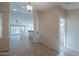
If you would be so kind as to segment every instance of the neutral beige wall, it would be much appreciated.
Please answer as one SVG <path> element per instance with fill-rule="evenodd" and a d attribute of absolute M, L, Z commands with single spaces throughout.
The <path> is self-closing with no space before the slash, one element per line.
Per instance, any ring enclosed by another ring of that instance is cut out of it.
<path fill-rule="evenodd" d="M 79 52 L 79 9 L 74 9 L 76 10 L 71 10 L 67 12 L 67 39 L 66 42 L 67 40 L 66 47 L 78 52 Z"/>
<path fill-rule="evenodd" d="M 64 12 L 63 14 L 64 10 L 63 12 L 62 9 L 58 6 L 57 5 L 56 7 L 49 9 L 40 13 L 39 15 L 40 15 L 38 23 L 39 25 L 38 24 L 39 31 L 38 29 L 40 41 L 41 42 L 44 44 L 57 51 L 59 50 L 60 42 L 60 40 L 59 35 L 60 37 L 59 33 L 60 35 L 59 31 L 60 17 L 61 16 L 63 16 Z"/>
<path fill-rule="evenodd" d="M 2 7 L 1 6 L 2 18 L 2 42 L 1 47 L 2 45 L 1 49 L 8 49 L 9 47 L 9 38 L 8 33 L 9 35 L 8 31 L 9 27 L 8 29 L 9 25 L 9 20 L 8 22 L 9 18 L 9 7 L 8 3 L 3 2 L 5 3 L 0 3 L 0 4 Z"/>

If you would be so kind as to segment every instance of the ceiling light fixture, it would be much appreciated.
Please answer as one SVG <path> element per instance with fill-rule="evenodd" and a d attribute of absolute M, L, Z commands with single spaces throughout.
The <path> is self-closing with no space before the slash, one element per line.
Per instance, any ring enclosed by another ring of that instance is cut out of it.
<path fill-rule="evenodd" d="M 30 1 L 27 5 L 27 9 L 28 11 L 32 11 L 32 8 L 31 3 Z"/>

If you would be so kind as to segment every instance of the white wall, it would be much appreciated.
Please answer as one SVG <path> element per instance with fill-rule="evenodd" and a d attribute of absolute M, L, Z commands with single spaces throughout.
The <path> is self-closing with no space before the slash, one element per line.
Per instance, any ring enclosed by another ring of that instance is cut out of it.
<path fill-rule="evenodd" d="M 59 8 L 58 10 L 59 14 L 58 12 L 59 16 L 59 27 L 58 25 L 59 29 L 59 32 L 58 30 L 59 34 L 59 39 L 60 37 L 59 44 L 60 46 L 59 47 L 61 51 L 63 47 L 64 49 L 65 45 L 66 33 L 66 10 L 60 7 Z M 62 24 L 64 25 L 61 25 Z"/>
<path fill-rule="evenodd" d="M 37 43 L 39 41 L 39 37 L 37 33 L 38 31 L 38 18 L 39 20 L 38 12 L 33 5 L 33 17 L 34 29 L 34 41 L 33 42 Z"/>
<path fill-rule="evenodd" d="M 60 17 L 63 16 L 64 12 L 63 14 L 64 10 L 63 12 L 62 9 L 58 6 L 55 7 L 50 9 L 49 9 L 45 11 L 41 12 L 40 13 L 39 22 L 38 20 L 39 26 L 38 24 L 39 31 L 38 29 L 40 41 L 41 42 L 46 45 L 55 50 L 58 51 L 60 46 L 60 36 L 59 38 L 60 34 L 59 32 L 61 31 L 59 30 L 60 24 Z"/>
<path fill-rule="evenodd" d="M 66 44 L 67 46 L 66 47 L 78 52 L 79 52 L 79 9 L 74 9 L 76 10 L 71 10 L 67 12 L 67 37 Z"/>

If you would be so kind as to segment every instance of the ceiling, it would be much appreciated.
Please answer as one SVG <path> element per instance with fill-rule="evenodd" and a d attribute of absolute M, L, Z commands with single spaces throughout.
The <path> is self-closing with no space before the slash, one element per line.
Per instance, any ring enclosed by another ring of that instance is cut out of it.
<path fill-rule="evenodd" d="M 32 11 L 29 12 L 29 10 L 28 12 L 26 8 L 27 4 L 26 2 L 10 2 L 10 14 L 11 14 L 13 18 L 17 19 L 18 18 L 22 20 L 23 21 L 24 19 L 24 22 L 31 23 L 32 23 Z M 39 11 L 43 11 L 50 8 L 55 6 L 58 5 L 65 9 L 66 10 L 71 10 L 79 8 L 79 3 L 77 2 L 33 2 L 31 3 L 34 8 L 35 6 L 35 9 Z M 26 19 L 26 20 L 25 21 L 25 19 Z M 29 20 L 28 21 L 28 19 L 29 19 Z"/>
<path fill-rule="evenodd" d="M 33 6 L 37 9 L 35 10 L 42 11 L 43 11 L 47 9 L 55 6 L 58 5 L 67 10 L 70 10 L 79 8 L 79 2 L 33 2 L 31 3 L 32 5 Z M 26 13 L 29 14 L 29 13 L 26 8 L 27 2 L 13 2 L 11 3 L 10 4 L 10 10 L 14 11 L 12 10 L 14 9 L 18 9 L 18 12 Z M 31 13 L 31 12 L 30 11 L 30 13 Z"/>
<path fill-rule="evenodd" d="M 10 20 L 10 24 L 15 24 L 17 18 L 19 22 L 25 24 L 32 24 L 33 22 L 33 17 L 32 19 L 33 15 L 32 17 L 32 11 L 28 12 L 30 11 L 27 11 L 26 7 L 26 3 L 22 2 L 24 3 L 16 2 L 10 2 L 10 18 L 9 16 Z"/>
<path fill-rule="evenodd" d="M 66 10 L 78 9 L 79 7 L 79 2 L 42 2 L 40 3 L 38 2 L 33 4 L 36 6 L 37 10 L 42 11 L 46 10 L 47 9 L 55 6 L 58 5 L 65 9 Z"/>
<path fill-rule="evenodd" d="M 10 2 L 10 12 L 16 12 L 17 14 L 17 12 L 27 15 L 31 15 L 32 14 L 31 10 L 29 13 L 26 8 L 26 3 L 22 2 L 23 3 L 17 2 Z"/>

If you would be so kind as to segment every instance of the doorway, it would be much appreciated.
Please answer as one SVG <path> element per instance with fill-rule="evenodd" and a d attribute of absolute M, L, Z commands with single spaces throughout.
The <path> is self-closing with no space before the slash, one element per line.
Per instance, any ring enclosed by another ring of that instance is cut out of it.
<path fill-rule="evenodd" d="M 21 34 L 25 32 L 26 29 L 24 25 L 10 25 L 10 39 L 14 38 L 15 39 L 19 40 L 21 36 Z"/>
<path fill-rule="evenodd" d="M 24 53 L 25 50 L 29 50 L 31 46 L 30 47 L 31 44 L 30 40 L 31 41 L 29 38 L 29 36 L 34 37 L 34 36 L 29 34 L 29 32 L 34 32 L 34 31 L 33 27 L 34 29 L 33 24 L 33 18 L 32 11 L 28 11 L 26 8 L 26 4 L 25 6 L 23 2 L 22 3 L 16 2 L 11 2 L 10 5 L 10 11 L 9 24 L 9 39 L 10 37 L 9 43 L 10 53 L 11 51 L 12 55 L 14 55 L 18 53 L 23 51 Z M 23 7 L 25 8 L 22 8 Z"/>
<path fill-rule="evenodd" d="M 10 33 L 9 38 L 10 36 L 10 43 L 9 41 L 10 47 L 9 45 L 10 49 L 15 49 L 16 51 L 20 49 L 18 48 L 23 45 L 24 42 L 22 42 L 28 40 L 28 35 L 27 31 L 26 26 L 22 25 L 17 25 L 11 24 L 10 27 Z"/>
<path fill-rule="evenodd" d="M 66 44 L 65 35 L 65 18 L 64 17 L 60 17 L 60 55 L 64 55 L 64 49 Z"/>

